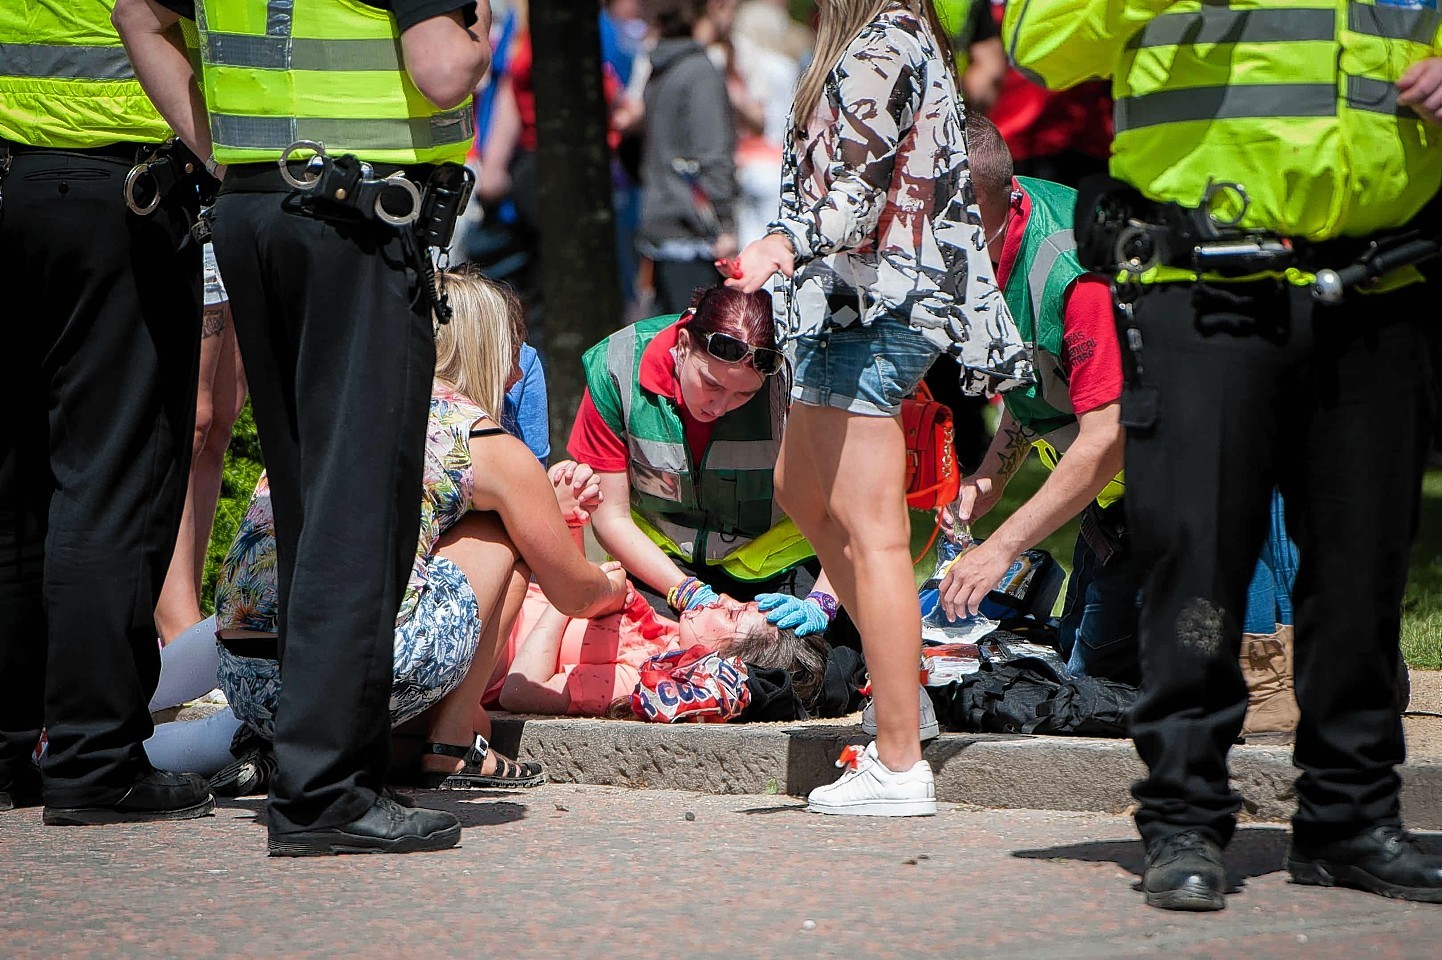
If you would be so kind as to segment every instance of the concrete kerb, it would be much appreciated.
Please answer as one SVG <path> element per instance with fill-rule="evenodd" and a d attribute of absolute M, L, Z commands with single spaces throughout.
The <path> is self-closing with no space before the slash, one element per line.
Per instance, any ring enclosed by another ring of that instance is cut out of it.
<path fill-rule="evenodd" d="M 610 720 L 496 715 L 491 742 L 503 753 L 543 763 L 552 781 L 656 789 L 677 789 L 712 794 L 778 794 L 800 796 L 836 777 L 834 761 L 844 744 L 867 742 L 857 725 L 832 723 L 670 726 Z M 925 755 L 936 773 L 937 799 L 985 808 L 1121 813 L 1131 808 L 1130 786 L 1144 770 L 1129 740 L 946 733 L 927 745 Z M 1285 821 L 1296 805 L 1290 747 L 1241 744 L 1231 750 L 1232 780 L 1244 798 L 1244 820 Z M 1423 758 L 1403 767 L 1403 814 L 1409 827 L 1442 830 L 1442 760 Z"/>

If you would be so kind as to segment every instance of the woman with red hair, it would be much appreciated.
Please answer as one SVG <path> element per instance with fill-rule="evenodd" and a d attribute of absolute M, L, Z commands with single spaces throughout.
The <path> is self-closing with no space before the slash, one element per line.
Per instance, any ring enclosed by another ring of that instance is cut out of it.
<path fill-rule="evenodd" d="M 804 636 L 825 631 L 837 614 L 837 603 L 817 565 L 812 547 L 774 502 L 772 479 L 787 409 L 787 365 L 777 346 L 770 294 L 762 290 L 746 294 L 719 286 L 696 294 L 685 313 L 645 320 L 617 332 L 589 349 L 583 359 L 587 384 L 567 450 L 576 461 L 589 465 L 599 478 L 603 502 L 592 517 L 597 541 L 624 567 L 657 609 L 687 610 L 716 603 L 722 593 L 743 601 L 757 600 L 772 622 Z"/>

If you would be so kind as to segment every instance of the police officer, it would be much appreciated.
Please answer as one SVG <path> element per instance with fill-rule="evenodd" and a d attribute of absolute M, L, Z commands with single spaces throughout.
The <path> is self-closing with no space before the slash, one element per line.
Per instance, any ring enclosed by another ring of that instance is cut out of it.
<path fill-rule="evenodd" d="M 470 0 L 393 0 L 363 4 L 341 0 L 120 0 L 115 16 L 145 87 L 182 136 L 226 175 L 215 209 L 214 243 L 228 287 L 272 491 L 278 542 L 281 668 L 285 680 L 276 724 L 277 775 L 272 784 L 268 821 L 270 854 L 288 856 L 443 849 L 459 840 L 459 823 L 449 814 L 400 806 L 383 784 L 389 760 L 388 704 L 394 619 L 415 552 L 426 410 L 435 360 L 425 238 L 417 223 L 402 223 L 439 196 L 437 184 L 452 186 L 474 131 L 469 95 L 489 64 L 489 9 Z M 203 99 L 179 39 L 178 16 L 193 18 L 198 29 Z"/>
<path fill-rule="evenodd" d="M 147 705 L 159 677 L 159 655 L 152 612 L 178 530 L 190 454 L 200 322 L 200 247 L 187 234 L 198 210 L 197 161 L 160 148 L 171 132 L 142 91 L 110 22 L 111 4 L 102 0 L 20 0 L 0 6 L 0 283 L 9 301 L 5 369 L 0 382 L 0 810 L 42 803 L 47 824 L 82 824 L 200 817 L 214 804 L 203 778 L 153 770 L 141 744 L 153 731 Z M 126 177 L 142 159 L 165 163 L 167 190 L 158 188 L 159 167 L 132 182 L 139 212 L 126 209 Z M 31 760 L 44 727 L 49 741 L 40 772 Z"/>
<path fill-rule="evenodd" d="M 1111 172 L 1122 183 L 1078 210 L 1078 235 L 1087 261 L 1123 273 L 1115 297 L 1131 356 L 1121 415 L 1127 434 L 1128 518 L 1138 559 L 1148 571 L 1140 629 L 1143 695 L 1132 717 L 1134 739 L 1149 774 L 1133 787 L 1147 856 L 1143 887 L 1148 904 L 1177 911 L 1224 908 L 1223 851 L 1242 800 L 1228 784 L 1226 755 L 1243 722 L 1247 696 L 1238 661 L 1244 593 L 1266 531 L 1270 490 L 1279 485 L 1302 560 L 1296 583 L 1297 809 L 1287 867 L 1298 884 L 1350 886 L 1393 897 L 1442 903 L 1442 857 L 1426 855 L 1400 826 L 1398 765 L 1405 757 L 1397 694 L 1399 617 L 1428 441 L 1428 327 L 1436 317 L 1435 297 L 1414 267 L 1391 271 L 1363 293 L 1354 288 L 1333 304 L 1313 295 L 1314 273 L 1366 260 L 1370 241 L 1386 244 L 1410 228 L 1436 236 L 1435 201 L 1442 176 L 1442 43 L 1435 6 L 1326 0 L 1263 6 L 1217 3 L 1156 15 L 1159 4 L 1096 5 L 1079 0 L 1032 0 L 1009 6 L 1003 35 L 1018 66 L 1055 88 L 1110 74 L 1117 106 Z"/>

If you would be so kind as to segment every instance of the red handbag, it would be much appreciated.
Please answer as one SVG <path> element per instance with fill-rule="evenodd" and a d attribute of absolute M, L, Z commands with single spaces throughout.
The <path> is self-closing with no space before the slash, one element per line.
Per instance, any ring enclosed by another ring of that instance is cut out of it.
<path fill-rule="evenodd" d="M 952 412 L 947 406 L 934 400 L 928 388 L 923 383 L 918 386 L 914 396 L 903 400 L 901 412 L 907 458 L 906 499 L 909 507 L 920 510 L 934 510 L 954 502 L 959 494 L 961 474 L 956 458 Z"/>

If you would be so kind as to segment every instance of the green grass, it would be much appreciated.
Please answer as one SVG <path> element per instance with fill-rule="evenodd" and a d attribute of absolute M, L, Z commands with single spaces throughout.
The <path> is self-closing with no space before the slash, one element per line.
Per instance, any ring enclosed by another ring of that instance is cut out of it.
<path fill-rule="evenodd" d="M 1432 469 L 1425 476 L 1420 530 L 1412 551 L 1411 569 L 1403 614 L 1401 645 L 1405 659 L 1413 668 L 1442 670 L 1442 469 Z M 1038 489 L 1048 474 L 1035 456 L 1029 458 L 1008 487 L 1002 500 L 992 512 L 977 522 L 973 530 L 978 537 L 985 536 Z M 1077 532 L 1077 523 L 1073 520 L 1040 544 L 1070 573 L 1071 558 Z M 1063 597 L 1059 596 L 1055 613 L 1059 613 Z"/>
<path fill-rule="evenodd" d="M 1402 651 L 1408 664 L 1415 668 L 1442 670 L 1442 469 L 1431 469 L 1424 479 L 1420 529 L 1412 550 L 1408 589 L 1404 603 L 1401 642 Z"/>

